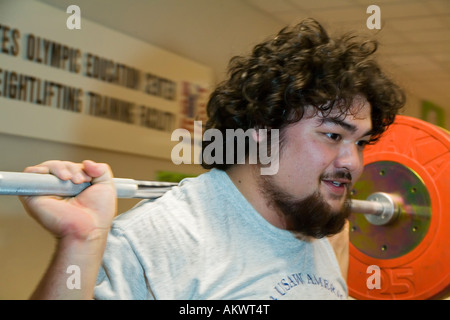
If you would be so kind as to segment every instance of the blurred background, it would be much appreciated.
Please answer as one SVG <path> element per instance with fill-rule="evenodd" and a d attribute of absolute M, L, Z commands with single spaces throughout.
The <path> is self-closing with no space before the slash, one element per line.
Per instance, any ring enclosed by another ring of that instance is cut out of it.
<path fill-rule="evenodd" d="M 255 44 L 278 32 L 283 26 L 295 24 L 306 17 L 313 17 L 323 24 L 330 34 L 355 31 L 375 37 L 380 41 L 378 57 L 388 74 L 406 90 L 409 99 L 403 114 L 423 119 L 448 130 L 450 123 L 450 1 L 445 0 L 147 0 L 0 0 L 0 25 L 9 27 L 2 36 L 10 38 L 0 59 L 0 67 L 3 71 L 3 85 L 6 86 L 5 70 L 15 70 L 21 74 L 35 76 L 94 91 L 139 103 L 161 110 L 168 110 L 176 116 L 172 129 L 182 124 L 192 132 L 192 115 L 184 109 L 184 101 L 169 101 L 160 96 L 146 96 L 91 79 L 81 79 L 82 74 L 74 74 L 64 70 L 55 70 L 27 58 L 30 34 L 79 49 L 85 66 L 86 52 L 92 52 L 116 62 L 122 62 L 176 83 L 180 92 L 185 89 L 198 98 L 196 106 L 200 112 L 209 91 L 225 77 L 227 64 L 231 56 L 248 53 Z M 87 115 L 63 113 L 33 104 L 5 97 L 5 87 L 0 87 L 0 149 L 0 171 L 22 171 L 25 167 L 51 159 L 78 161 L 88 159 L 110 163 L 116 176 L 145 180 L 157 179 L 160 172 L 193 175 L 203 172 L 199 165 L 187 164 L 175 166 L 170 158 L 170 133 L 156 129 L 133 126 L 104 119 L 93 120 Z M 2 196 L 0 203 L 0 299 L 26 299 L 36 285 L 50 259 L 54 244 L 53 239 L 27 216 L 16 197 Z M 65 23 L 70 14 L 66 13 L 67 7 L 74 4 L 81 8 L 81 30 L 67 30 Z M 369 29 L 366 22 L 373 13 L 367 13 L 367 8 L 374 3 L 380 8 L 381 29 Z M 15 27 L 21 32 L 21 52 L 17 57 L 7 50 L 9 43 L 13 49 Z M 119 212 L 123 212 L 135 204 L 136 200 L 119 200 Z M 65 132 L 72 129 L 70 122 L 83 127 L 83 131 L 76 129 L 76 134 Z M 48 128 L 51 122 L 60 120 L 63 125 L 59 128 Z M 156 56 L 153 65 L 151 55 L 137 54 L 148 51 Z M 31 117 L 21 116 L 13 121 L 21 111 Z M 99 131 L 107 132 L 104 138 Z M 84 108 L 89 108 L 85 100 Z"/>

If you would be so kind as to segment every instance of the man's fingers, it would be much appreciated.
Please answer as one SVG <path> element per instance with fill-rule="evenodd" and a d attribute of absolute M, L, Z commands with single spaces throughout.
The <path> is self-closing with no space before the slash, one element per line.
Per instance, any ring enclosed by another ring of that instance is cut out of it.
<path fill-rule="evenodd" d="M 92 181 L 92 177 L 84 169 L 84 164 L 70 162 L 68 161 L 62 161 L 50 160 L 52 161 L 47 161 L 35 166 L 31 166 L 26 168 L 23 172 L 29 173 L 52 174 L 62 180 L 70 180 L 74 183 L 78 184 Z M 94 162 L 90 161 L 92 164 L 96 164 Z"/>
<path fill-rule="evenodd" d="M 82 164 L 85 172 L 91 177 L 93 178 L 92 183 L 97 183 L 112 182 L 113 175 L 109 165 L 108 165 L 104 163 L 96 163 L 90 160 L 85 160 Z"/>
<path fill-rule="evenodd" d="M 34 173 L 45 174 L 49 174 L 49 168 L 44 166 L 36 165 L 34 166 L 30 166 L 24 169 L 24 172 L 27 173 Z"/>
<path fill-rule="evenodd" d="M 81 183 L 88 182 L 92 181 L 92 177 L 87 174 L 84 170 L 84 166 L 81 164 L 68 162 L 70 163 L 66 163 L 66 169 L 70 172 L 71 176 L 70 180 L 74 183 L 78 184 Z"/>
<path fill-rule="evenodd" d="M 56 161 L 52 160 L 50 161 L 46 161 L 34 167 L 38 167 L 45 168 L 49 171 L 47 173 L 53 174 L 62 180 L 69 180 L 73 177 L 73 173 L 71 172 L 75 171 L 68 168 L 72 165 L 68 162 L 64 161 Z M 42 169 L 43 171 L 46 169 Z"/>

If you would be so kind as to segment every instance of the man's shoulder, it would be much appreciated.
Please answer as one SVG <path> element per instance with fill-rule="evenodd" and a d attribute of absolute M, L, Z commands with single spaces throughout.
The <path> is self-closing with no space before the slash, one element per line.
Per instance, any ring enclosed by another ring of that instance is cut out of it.
<path fill-rule="evenodd" d="M 155 200 L 143 200 L 129 210 L 117 216 L 113 223 L 113 228 L 125 229 L 148 222 L 148 220 L 161 219 L 167 220 L 170 219 L 183 220 L 189 217 L 191 213 L 198 212 L 198 207 L 207 205 L 207 203 L 212 201 L 218 194 L 217 188 L 220 188 L 220 181 L 223 176 L 224 172 L 217 172 L 220 170 L 212 170 L 195 177 L 183 179 L 178 186 L 174 187 L 159 198 Z"/>

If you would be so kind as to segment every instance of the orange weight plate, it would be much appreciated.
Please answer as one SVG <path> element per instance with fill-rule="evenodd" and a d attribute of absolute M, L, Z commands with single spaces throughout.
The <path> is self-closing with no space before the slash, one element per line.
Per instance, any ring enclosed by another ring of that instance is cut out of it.
<path fill-rule="evenodd" d="M 355 185 L 352 198 L 365 200 L 369 194 L 376 192 L 387 192 L 401 200 L 400 213 L 392 223 L 379 226 L 371 224 L 360 214 L 351 214 L 350 219 L 350 260 L 348 282 L 350 296 L 359 299 L 428 299 L 441 296 L 447 293 L 450 287 L 450 137 L 447 131 L 421 120 L 404 116 L 398 116 L 393 124 L 377 144 L 367 147 L 364 153 L 365 168 L 361 178 Z M 377 284 L 376 277 L 380 279 Z"/>

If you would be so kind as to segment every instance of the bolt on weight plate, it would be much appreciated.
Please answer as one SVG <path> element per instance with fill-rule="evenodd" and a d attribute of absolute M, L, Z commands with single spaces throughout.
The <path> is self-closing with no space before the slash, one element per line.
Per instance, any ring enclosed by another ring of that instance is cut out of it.
<path fill-rule="evenodd" d="M 362 176 L 356 184 L 352 193 L 353 198 L 364 200 L 375 192 L 383 192 L 392 195 L 400 205 L 400 211 L 395 219 L 384 225 L 371 224 L 363 214 L 351 214 L 350 219 L 350 260 L 348 282 L 350 296 L 359 299 L 426 299 L 445 294 L 450 287 L 450 135 L 442 129 L 419 119 L 399 115 L 394 122 L 377 144 L 367 147 L 364 153 L 365 168 Z M 368 284 L 372 274 L 368 271 L 373 264 L 380 268 L 381 288 L 374 288 Z"/>

